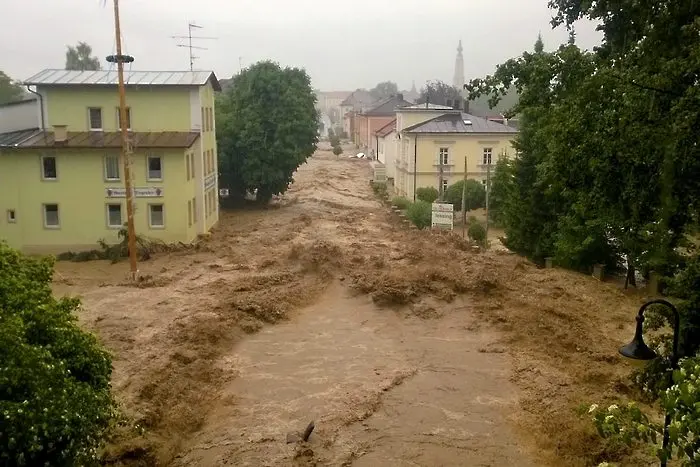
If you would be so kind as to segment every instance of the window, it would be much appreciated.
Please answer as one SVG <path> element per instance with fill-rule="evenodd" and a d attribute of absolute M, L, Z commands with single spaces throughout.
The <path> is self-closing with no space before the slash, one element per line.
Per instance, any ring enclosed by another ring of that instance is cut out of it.
<path fill-rule="evenodd" d="M 160 156 L 147 156 L 147 168 L 148 172 L 147 176 L 148 180 L 160 180 L 163 178 L 162 167 L 162 160 Z"/>
<path fill-rule="evenodd" d="M 440 148 L 439 151 L 439 162 L 441 165 L 445 165 L 449 164 L 449 148 Z"/>
<path fill-rule="evenodd" d="M 191 164 L 191 174 L 192 178 L 195 178 L 195 154 L 193 153 L 190 154 L 191 160 L 190 158 Z"/>
<path fill-rule="evenodd" d="M 89 120 L 89 129 L 93 131 L 100 131 L 103 129 L 101 108 L 88 108 Z"/>
<path fill-rule="evenodd" d="M 205 192 L 205 210 L 204 215 L 205 213 L 205 219 L 209 217 L 209 205 L 210 199 L 208 191 L 206 194 Z"/>
<path fill-rule="evenodd" d="M 441 182 L 441 188 L 440 192 L 443 196 L 446 193 L 449 185 L 449 181 L 446 179 L 442 179 Z"/>
<path fill-rule="evenodd" d="M 209 110 L 210 131 L 214 131 L 215 129 L 214 116 L 213 112 L 213 108 L 209 107 L 211 108 L 207 109 Z"/>
<path fill-rule="evenodd" d="M 492 148 L 484 148 L 483 151 L 483 165 L 490 165 L 492 162 Z"/>
<path fill-rule="evenodd" d="M 192 213 L 193 223 L 196 223 L 197 221 L 197 213 L 196 198 L 192 198 Z"/>
<path fill-rule="evenodd" d="M 131 124 L 130 107 L 126 107 L 126 128 L 131 131 Z M 118 106 L 116 109 L 116 114 L 117 116 L 116 121 L 120 123 L 119 125 L 119 129 L 123 128 L 122 127 L 121 122 L 121 116 L 120 109 Z"/>
<path fill-rule="evenodd" d="M 152 228 L 164 228 L 164 206 L 161 204 L 149 204 L 149 226 Z"/>
<path fill-rule="evenodd" d="M 7 222 L 10 223 L 16 223 L 16 214 L 14 209 L 8 209 L 7 212 Z"/>
<path fill-rule="evenodd" d="M 192 226 L 193 222 L 192 217 L 192 201 L 190 200 L 189 199 L 187 203 L 188 205 L 188 225 L 191 226 Z"/>
<path fill-rule="evenodd" d="M 59 209 L 57 204 L 43 204 L 44 218 L 44 224 L 45 228 L 57 228 L 60 226 L 59 217 Z"/>
<path fill-rule="evenodd" d="M 42 170 L 42 178 L 45 180 L 57 180 L 57 169 L 56 158 L 53 156 L 41 156 Z"/>
<path fill-rule="evenodd" d="M 201 122 L 202 132 L 205 132 L 209 130 L 207 130 L 206 119 L 206 114 L 205 109 L 203 106 L 201 109 Z"/>
<path fill-rule="evenodd" d="M 485 179 L 483 181 L 482 179 L 482 184 L 483 184 L 485 188 L 487 184 L 487 180 Z"/>
<path fill-rule="evenodd" d="M 105 179 L 108 181 L 116 181 L 120 180 L 120 175 L 119 156 L 115 155 L 106 155 L 104 160 L 105 170 Z"/>
<path fill-rule="evenodd" d="M 113 228 L 121 228 L 123 224 L 122 217 L 122 208 L 121 204 L 107 204 L 107 223 L 108 227 Z"/>
<path fill-rule="evenodd" d="M 188 182 L 191 178 L 191 172 L 190 167 L 191 169 L 190 160 L 190 153 L 188 153 L 185 155 L 186 171 L 186 179 Z"/>

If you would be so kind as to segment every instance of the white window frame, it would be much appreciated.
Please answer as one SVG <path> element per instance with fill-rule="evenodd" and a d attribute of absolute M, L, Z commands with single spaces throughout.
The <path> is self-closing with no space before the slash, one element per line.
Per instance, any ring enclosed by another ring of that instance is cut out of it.
<path fill-rule="evenodd" d="M 162 181 L 164 178 L 163 174 L 164 170 L 163 169 L 164 164 L 163 163 L 163 156 L 158 154 L 148 154 L 146 158 L 146 177 L 148 181 Z M 159 159 L 160 163 L 160 177 L 151 177 L 150 162 L 151 159 Z"/>
<path fill-rule="evenodd" d="M 123 208 L 122 203 L 106 203 L 105 207 L 106 213 L 106 224 L 109 229 L 120 229 L 124 226 Z M 111 224 L 110 211 L 110 207 L 117 206 L 119 207 L 120 220 L 119 224 Z"/>
<path fill-rule="evenodd" d="M 447 191 L 447 190 L 449 187 L 449 180 L 445 178 L 444 177 L 441 181 L 442 185 L 442 189 L 440 192 L 443 196 Z"/>
<path fill-rule="evenodd" d="M 440 147 L 439 150 L 439 165 L 449 165 L 449 147 Z"/>
<path fill-rule="evenodd" d="M 489 147 L 484 147 L 482 151 L 482 165 L 492 165 L 493 159 L 493 148 Z"/>
<path fill-rule="evenodd" d="M 150 204 L 149 202 L 147 211 L 148 221 L 149 228 L 154 229 L 165 229 L 165 211 L 163 203 L 156 203 Z M 153 224 L 152 211 L 154 206 L 160 206 L 162 214 L 162 225 Z"/>
<path fill-rule="evenodd" d="M 193 198 L 192 199 L 192 210 L 193 224 L 196 224 L 198 221 L 198 212 L 196 202 L 196 197 L 195 197 Z"/>
<path fill-rule="evenodd" d="M 17 223 L 16 209 L 7 209 L 6 215 L 7 221 L 7 223 Z"/>
<path fill-rule="evenodd" d="M 45 229 L 60 229 L 61 225 L 60 216 L 60 207 L 58 203 L 42 203 L 42 209 L 43 225 Z M 47 206 L 56 206 L 57 219 L 58 223 L 55 225 L 49 225 L 47 221 Z"/>
<path fill-rule="evenodd" d="M 54 155 L 41 155 L 40 159 L 41 169 L 41 179 L 44 181 L 54 181 L 58 180 L 57 157 Z M 46 177 L 45 169 L 44 164 L 45 159 L 49 158 L 54 159 L 55 177 Z"/>
<path fill-rule="evenodd" d="M 103 159 L 104 171 L 104 180 L 108 182 L 117 182 L 121 181 L 121 175 L 120 156 L 116 154 L 105 154 Z M 117 177 L 115 178 L 109 177 L 108 170 L 108 163 L 107 163 L 110 158 L 116 159 Z"/>
<path fill-rule="evenodd" d="M 131 108 L 126 106 L 127 120 L 128 125 L 126 130 L 130 131 L 132 130 L 131 119 L 131 112 L 130 114 Z M 116 114 L 117 130 L 119 131 L 121 130 L 120 113 L 120 107 L 116 107 Z"/>
<path fill-rule="evenodd" d="M 88 123 L 88 127 L 89 131 L 103 131 L 104 127 L 104 116 L 101 107 L 88 107 L 87 112 Z M 100 113 L 100 127 L 92 127 L 92 123 L 91 112 L 94 110 L 98 110 Z"/>

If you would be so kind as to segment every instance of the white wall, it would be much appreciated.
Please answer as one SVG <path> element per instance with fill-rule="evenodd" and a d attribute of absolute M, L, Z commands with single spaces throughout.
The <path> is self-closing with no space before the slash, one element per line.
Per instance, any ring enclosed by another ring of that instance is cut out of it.
<path fill-rule="evenodd" d="M 38 100 L 32 100 L 0 106 L 0 133 L 4 133 L 9 132 L 36 128 L 40 127 L 40 110 Z"/>

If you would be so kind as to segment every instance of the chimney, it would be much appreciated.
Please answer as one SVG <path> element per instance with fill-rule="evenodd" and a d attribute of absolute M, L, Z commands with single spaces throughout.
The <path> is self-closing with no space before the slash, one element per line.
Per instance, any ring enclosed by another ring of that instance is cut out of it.
<path fill-rule="evenodd" d="M 54 137 L 54 143 L 65 143 L 67 140 L 67 126 L 65 125 L 53 125 Z"/>
<path fill-rule="evenodd" d="M 399 93 L 396 95 L 397 99 L 397 100 L 402 101 L 404 100 L 404 97 L 402 93 Z"/>
<path fill-rule="evenodd" d="M 465 113 L 469 113 L 469 100 L 465 99 L 463 102 L 463 112 Z"/>

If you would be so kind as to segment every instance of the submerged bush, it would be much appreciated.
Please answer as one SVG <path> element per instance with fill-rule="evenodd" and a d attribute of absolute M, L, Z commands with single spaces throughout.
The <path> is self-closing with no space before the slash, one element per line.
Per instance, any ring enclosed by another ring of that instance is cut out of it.
<path fill-rule="evenodd" d="M 0 465 L 32 466 L 36 465 L 67 466 L 94 464 L 97 459 L 97 450 L 114 414 L 114 405 L 110 390 L 110 380 L 112 368 L 110 355 L 99 345 L 95 337 L 79 328 L 74 313 L 80 306 L 80 300 L 73 298 L 54 299 L 50 287 L 53 271 L 53 259 L 31 259 L 0 243 Z"/>

